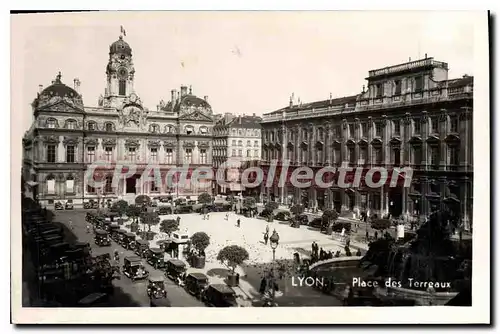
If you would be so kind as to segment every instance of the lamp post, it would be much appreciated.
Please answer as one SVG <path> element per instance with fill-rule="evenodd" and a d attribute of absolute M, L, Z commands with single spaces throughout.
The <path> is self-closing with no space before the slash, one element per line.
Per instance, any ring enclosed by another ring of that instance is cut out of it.
<path fill-rule="evenodd" d="M 273 253 L 272 275 L 272 302 L 274 306 L 275 294 L 275 270 L 274 266 L 275 262 L 275 251 L 279 243 L 279 236 L 275 229 L 274 229 L 272 234 L 270 238 L 270 245 L 272 249 Z"/>

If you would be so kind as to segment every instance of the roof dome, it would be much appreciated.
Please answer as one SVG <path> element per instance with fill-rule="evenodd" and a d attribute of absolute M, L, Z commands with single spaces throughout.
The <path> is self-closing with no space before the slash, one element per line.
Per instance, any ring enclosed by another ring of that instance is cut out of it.
<path fill-rule="evenodd" d="M 40 92 L 35 100 L 35 104 L 39 107 L 50 104 L 50 101 L 56 102 L 56 100 L 65 100 L 70 102 L 77 106 L 82 107 L 83 105 L 82 97 L 77 91 L 70 87 L 62 83 L 61 78 L 61 73 L 59 72 L 52 84 Z"/>
<path fill-rule="evenodd" d="M 118 53 L 119 54 L 124 54 L 130 56 L 131 56 L 132 52 L 132 50 L 128 43 L 124 41 L 122 36 L 120 36 L 119 39 L 110 45 L 110 54 Z"/>

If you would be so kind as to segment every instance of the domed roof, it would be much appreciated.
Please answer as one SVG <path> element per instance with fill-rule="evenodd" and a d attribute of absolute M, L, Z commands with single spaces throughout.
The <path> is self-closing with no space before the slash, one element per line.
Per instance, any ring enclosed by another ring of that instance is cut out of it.
<path fill-rule="evenodd" d="M 54 96 L 74 98 L 79 97 L 79 94 L 72 88 L 62 83 L 61 78 L 61 73 L 59 72 L 52 84 L 44 89 L 40 94 L 40 96 L 47 96 L 51 97 Z"/>
<path fill-rule="evenodd" d="M 194 95 L 189 94 L 182 97 L 180 102 L 177 107 L 178 108 L 182 107 L 183 106 L 190 108 L 191 107 L 196 108 L 200 108 L 211 109 L 211 107 L 209 103 L 205 100 L 198 97 Z"/>
<path fill-rule="evenodd" d="M 120 36 L 119 39 L 110 45 L 110 54 L 118 53 L 119 54 L 124 54 L 130 56 L 131 56 L 132 52 L 132 50 L 128 43 L 124 41 L 122 36 Z"/>

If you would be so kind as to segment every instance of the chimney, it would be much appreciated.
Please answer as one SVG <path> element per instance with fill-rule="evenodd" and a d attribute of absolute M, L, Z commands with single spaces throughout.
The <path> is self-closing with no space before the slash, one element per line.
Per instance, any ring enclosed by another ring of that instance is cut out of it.
<path fill-rule="evenodd" d="M 411 62 L 411 57 L 409 57 L 409 62 Z"/>
<path fill-rule="evenodd" d="M 181 92 L 177 92 L 177 103 L 179 103 L 181 98 Z"/>
<path fill-rule="evenodd" d="M 207 103 L 208 101 L 208 96 L 204 96 L 204 99 Z"/>
<path fill-rule="evenodd" d="M 332 104 L 332 93 L 330 93 L 329 99 L 329 103 Z"/>
<path fill-rule="evenodd" d="M 172 90 L 171 91 L 171 103 L 174 104 L 175 104 L 175 102 L 176 90 L 174 89 Z"/>
<path fill-rule="evenodd" d="M 238 118 L 238 123 L 241 124 L 241 115 L 239 115 Z"/>
<path fill-rule="evenodd" d="M 43 90 L 43 85 L 40 84 L 39 87 L 39 92 L 40 94 Z"/>
<path fill-rule="evenodd" d="M 424 58 L 427 59 L 427 54 L 426 52 Z"/>
<path fill-rule="evenodd" d="M 189 95 L 192 95 L 192 87 L 190 84 L 189 89 Z"/>
<path fill-rule="evenodd" d="M 256 114 L 254 113 L 251 115 L 254 117 L 256 117 Z"/>
<path fill-rule="evenodd" d="M 187 95 L 187 86 L 182 85 L 181 88 L 181 97 L 185 97 L 183 96 Z"/>
<path fill-rule="evenodd" d="M 79 79 L 77 78 L 75 78 L 74 81 L 74 89 L 79 95 L 80 93 L 80 85 L 81 83 Z"/>

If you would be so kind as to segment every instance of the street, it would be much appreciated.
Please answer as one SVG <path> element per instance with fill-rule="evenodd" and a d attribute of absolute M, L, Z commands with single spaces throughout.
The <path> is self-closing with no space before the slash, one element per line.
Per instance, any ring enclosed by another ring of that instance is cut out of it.
<path fill-rule="evenodd" d="M 109 253 L 111 256 L 115 249 L 119 251 L 120 255 L 120 269 L 123 265 L 123 259 L 127 256 L 135 255 L 131 250 L 127 250 L 112 241 L 110 246 L 104 247 L 96 246 L 94 242 L 94 232 L 87 233 L 85 218 L 86 211 L 82 210 L 74 210 L 68 211 L 63 210 L 56 211 L 54 220 L 60 222 L 69 228 L 69 221 L 72 220 L 72 230 L 70 231 L 78 241 L 88 242 L 91 247 L 93 256 Z M 133 282 L 128 278 L 122 274 L 120 279 L 114 280 L 115 291 L 114 295 L 110 298 L 110 306 L 119 307 L 124 307 L 128 306 L 139 307 L 149 306 L 149 298 L 146 292 L 148 281 L 146 280 Z M 204 304 L 189 294 L 182 288 L 175 284 L 167 278 L 165 278 L 165 285 L 172 307 L 203 307 Z M 143 262 L 147 270 L 150 272 L 150 276 L 165 276 L 162 270 L 156 270 L 144 261 Z"/>

